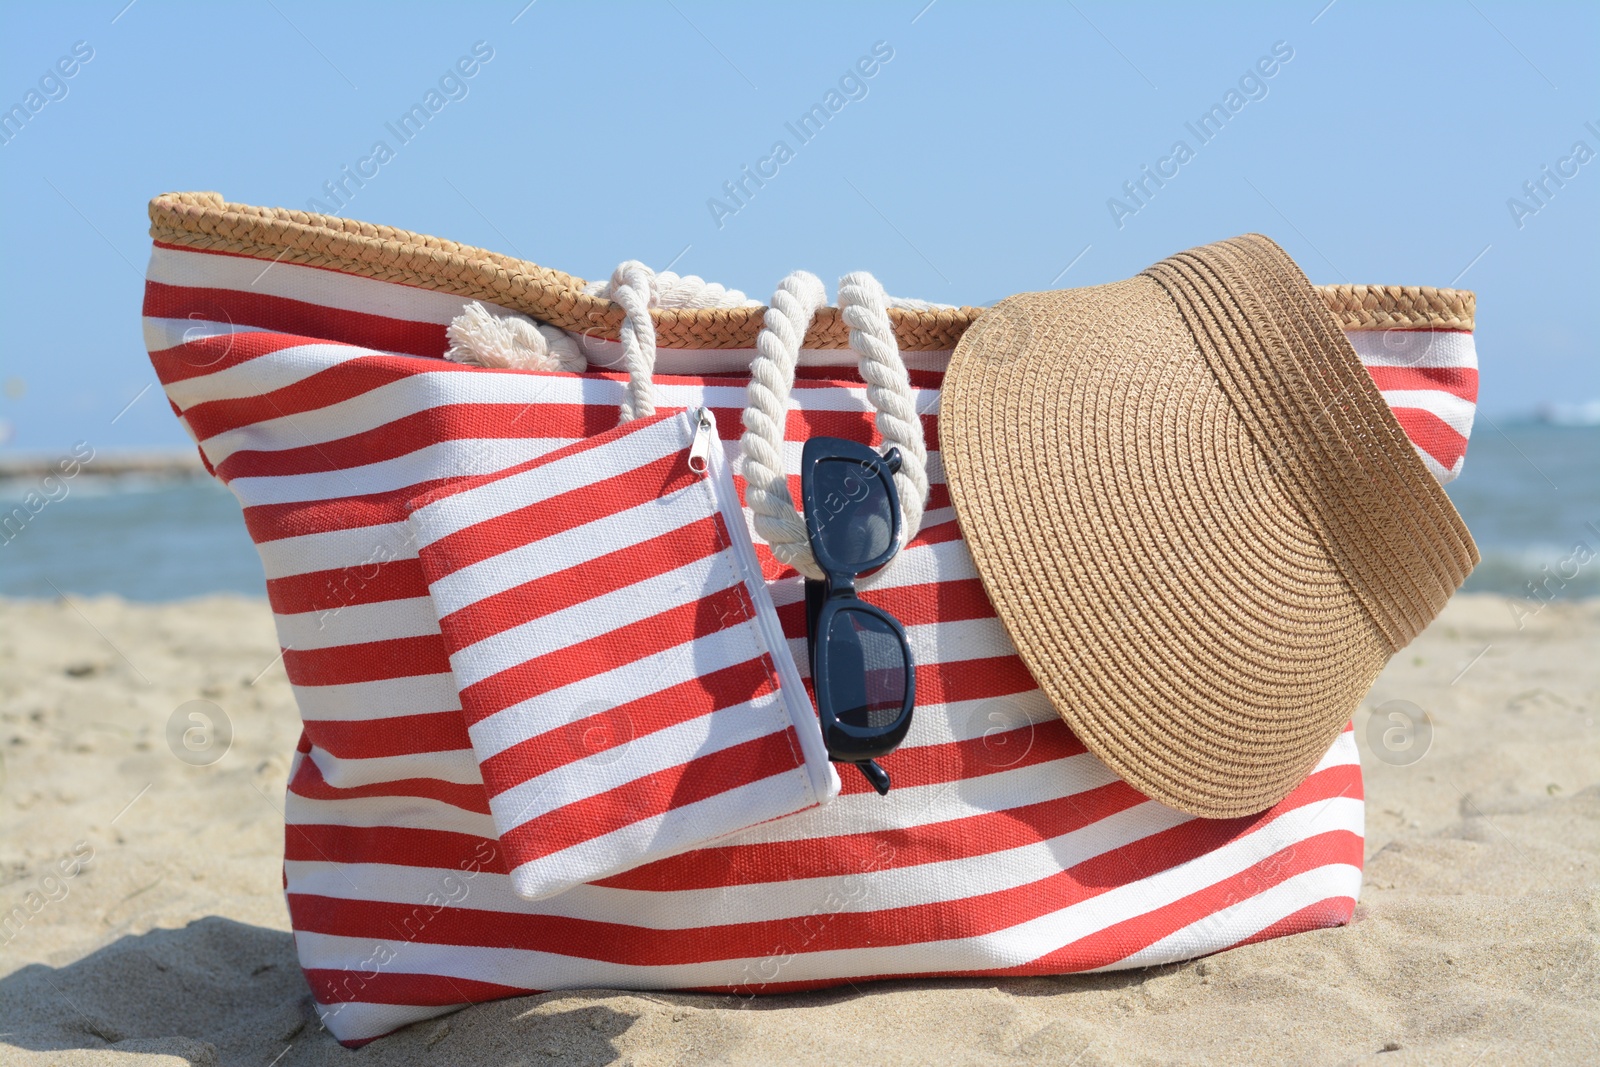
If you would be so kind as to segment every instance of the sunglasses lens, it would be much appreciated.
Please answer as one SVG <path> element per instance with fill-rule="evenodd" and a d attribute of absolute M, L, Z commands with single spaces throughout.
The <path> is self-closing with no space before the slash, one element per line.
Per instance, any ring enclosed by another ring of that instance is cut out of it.
<path fill-rule="evenodd" d="M 819 528 L 817 536 L 824 551 L 841 566 L 855 566 L 879 558 L 891 548 L 893 533 L 891 503 L 882 476 L 874 467 L 853 460 L 827 459 L 818 463 L 813 473 L 813 501 Z"/>
<path fill-rule="evenodd" d="M 827 643 L 829 688 L 834 714 L 843 724 L 860 729 L 883 729 L 893 724 L 901 712 L 906 688 L 906 654 L 899 637 L 883 620 L 869 613 L 846 609 L 835 614 L 830 624 Z"/>

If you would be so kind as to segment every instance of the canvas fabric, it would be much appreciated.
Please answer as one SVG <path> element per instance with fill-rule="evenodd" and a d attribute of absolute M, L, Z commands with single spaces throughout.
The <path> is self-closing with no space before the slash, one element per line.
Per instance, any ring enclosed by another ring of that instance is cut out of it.
<path fill-rule="evenodd" d="M 908 741 L 883 762 L 896 784 L 887 798 L 847 776 L 837 800 L 534 902 L 516 893 L 407 513 L 407 502 L 462 477 L 495 474 L 614 428 L 626 376 L 493 371 L 444 363 L 445 327 L 466 301 L 445 293 L 284 262 L 156 244 L 143 305 L 149 358 L 209 468 L 234 491 L 261 557 L 287 672 L 305 723 L 286 794 L 285 889 L 299 958 L 327 1027 L 351 1045 L 472 1002 L 558 988 L 701 989 L 746 996 L 893 976 L 1049 974 L 1155 965 L 1349 920 L 1361 882 L 1363 804 L 1356 746 L 1347 729 L 1299 787 L 1272 809 L 1241 819 L 1198 820 L 1144 798 L 1084 750 L 1033 683 L 985 596 L 954 519 L 938 453 L 938 389 L 949 352 L 905 352 L 928 441 L 931 494 L 922 528 L 882 581 L 862 595 L 904 622 L 917 662 L 918 710 Z M 1470 332 L 1389 333 L 1349 336 L 1430 469 L 1443 478 L 1460 470 L 1477 386 Z M 788 470 L 796 499 L 801 442 L 822 434 L 878 444 L 853 353 L 804 350 L 786 430 Z M 658 412 L 709 406 L 722 426 L 739 425 L 751 351 L 660 349 L 656 360 Z M 770 594 L 803 673 L 805 626 L 802 582 L 757 546 Z M 621 363 L 615 342 L 588 342 L 591 366 Z M 741 494 L 740 457 L 730 440 L 725 457 Z"/>
<path fill-rule="evenodd" d="M 830 801 L 839 787 L 819 726 L 763 580 L 709 412 L 697 410 L 638 420 L 486 479 L 468 479 L 412 502 L 410 519 L 513 890 L 534 901 L 693 848 L 743 829 Z M 697 442 L 706 455 L 699 469 L 690 460 Z"/>

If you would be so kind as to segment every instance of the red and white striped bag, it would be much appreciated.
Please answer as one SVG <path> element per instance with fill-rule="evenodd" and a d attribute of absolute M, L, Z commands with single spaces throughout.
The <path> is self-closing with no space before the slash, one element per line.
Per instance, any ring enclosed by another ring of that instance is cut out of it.
<path fill-rule="evenodd" d="M 520 896 L 535 901 L 833 799 L 840 784 L 760 570 L 710 413 L 698 409 L 636 421 L 488 478 L 466 479 L 412 503 L 411 521 L 512 886 Z"/>
<path fill-rule="evenodd" d="M 624 374 L 486 370 L 444 361 L 447 325 L 473 300 L 540 318 L 580 340 L 591 367 L 620 365 L 622 311 L 566 275 L 451 242 L 331 217 L 225 203 L 215 194 L 167 194 L 151 203 L 153 249 L 143 312 L 150 360 L 209 467 L 235 492 L 261 555 L 287 671 L 306 724 L 286 793 L 285 889 L 300 960 L 329 1029 L 350 1045 L 469 1003 L 539 990 L 594 986 L 776 992 L 889 976 L 1045 974 L 1154 965 L 1348 920 L 1361 882 L 1362 788 L 1353 736 L 1347 729 L 1305 781 L 1278 806 L 1248 818 L 1202 821 L 1145 799 L 1089 755 L 1034 686 L 985 597 L 949 505 L 938 455 L 938 385 L 951 348 L 975 310 L 921 307 L 891 310 L 927 441 L 928 508 L 917 534 L 866 597 L 905 623 L 917 662 L 917 718 L 905 744 L 884 762 L 896 785 L 886 798 L 848 775 L 835 801 L 535 902 L 515 893 L 407 517 L 406 503 L 459 477 L 495 473 L 613 428 L 627 387 Z M 1369 289 L 1341 301 L 1347 334 L 1429 466 L 1442 477 L 1459 471 L 1477 390 L 1470 307 L 1443 315 L 1426 291 Z M 654 311 L 660 413 L 707 406 L 729 427 L 743 412 L 760 308 Z M 781 458 L 793 476 L 804 439 L 823 434 L 881 443 L 837 313 L 825 308 L 802 349 Z M 783 629 L 805 668 L 802 582 L 758 547 Z M 731 447 L 728 458 L 742 493 L 743 458 Z"/>

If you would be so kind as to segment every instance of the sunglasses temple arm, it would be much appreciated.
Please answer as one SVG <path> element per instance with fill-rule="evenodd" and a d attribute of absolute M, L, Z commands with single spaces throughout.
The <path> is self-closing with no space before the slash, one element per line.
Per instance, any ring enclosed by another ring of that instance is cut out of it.
<path fill-rule="evenodd" d="M 890 776 L 874 760 L 865 760 L 854 763 L 880 796 L 886 795 L 890 788 Z"/>

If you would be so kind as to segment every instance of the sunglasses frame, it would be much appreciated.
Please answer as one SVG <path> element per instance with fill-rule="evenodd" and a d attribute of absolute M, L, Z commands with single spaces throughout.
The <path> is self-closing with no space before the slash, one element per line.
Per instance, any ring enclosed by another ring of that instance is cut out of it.
<path fill-rule="evenodd" d="M 890 776 L 874 761 L 897 749 L 908 733 L 915 704 L 915 665 L 903 625 L 889 614 L 857 597 L 855 578 L 886 564 L 900 550 L 901 513 L 893 476 L 900 466 L 900 454 L 892 447 L 885 456 L 857 442 L 839 438 L 814 437 L 804 444 L 801 466 L 802 502 L 810 545 L 825 580 L 806 580 L 809 657 L 818 713 L 830 760 L 855 764 L 880 795 L 888 793 Z M 900 645 L 904 663 L 904 687 L 901 709 L 889 726 L 877 728 L 856 727 L 840 720 L 834 708 L 828 652 L 832 624 L 840 612 L 857 612 L 881 622 Z M 857 463 L 870 490 L 874 481 L 887 496 L 892 525 L 889 546 L 876 557 L 858 564 L 841 561 L 828 552 L 822 533 L 827 523 L 843 506 L 820 498 L 813 473 L 828 460 Z"/>

